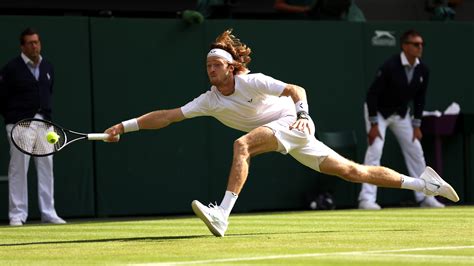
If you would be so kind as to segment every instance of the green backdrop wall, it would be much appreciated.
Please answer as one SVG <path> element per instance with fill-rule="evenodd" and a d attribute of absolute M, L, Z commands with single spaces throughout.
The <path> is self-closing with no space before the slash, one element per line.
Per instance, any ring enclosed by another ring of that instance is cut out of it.
<path fill-rule="evenodd" d="M 454 100 L 461 105 L 463 112 L 474 113 L 474 95 L 469 86 L 470 62 L 474 58 L 474 23 L 363 23 L 290 21 L 212 20 L 200 25 L 187 26 L 177 19 L 138 19 L 58 17 L 0 17 L 0 26 L 4 31 L 0 57 L 2 64 L 19 53 L 18 34 L 25 26 L 32 25 L 42 33 L 44 55 L 56 65 L 57 79 L 55 90 L 54 117 L 59 124 L 80 131 L 101 131 L 118 122 L 153 110 L 180 107 L 209 88 L 205 72 L 205 56 L 211 42 L 225 29 L 234 28 L 235 34 L 253 49 L 251 69 L 306 88 L 312 117 L 320 131 L 355 130 L 359 141 L 356 160 L 362 162 L 366 146 L 363 113 L 365 93 L 379 64 L 390 55 L 399 51 L 398 43 L 394 46 L 374 46 L 371 41 L 377 30 L 389 31 L 396 38 L 406 28 L 416 28 L 423 34 L 427 44 L 424 57 L 432 72 L 426 110 L 443 110 Z M 56 200 L 58 212 L 65 217 L 180 214 L 191 213 L 190 202 L 194 199 L 219 202 L 223 195 L 232 156 L 232 143 L 243 133 L 226 128 L 211 118 L 195 118 L 159 131 L 143 131 L 122 136 L 121 142 L 115 144 L 99 143 L 84 143 L 71 145 L 55 156 Z M 354 207 L 360 186 L 316 173 L 300 165 L 291 157 L 273 153 L 260 156 L 252 160 L 249 178 L 236 206 L 236 211 L 299 209 L 305 208 L 305 193 L 329 190 L 333 192 L 338 207 Z M 462 199 L 466 199 L 462 156 L 463 142 L 460 132 L 444 138 L 444 175 L 458 191 Z M 384 164 L 406 173 L 401 154 L 393 136 L 388 135 L 383 160 Z M 414 199 L 410 191 L 380 189 L 379 200 L 382 205 L 393 206 Z M 4 130 L 0 134 L 0 176 L 5 176 L 8 168 L 8 146 Z M 0 218 L 6 219 L 8 202 L 7 181 L 0 181 Z M 35 171 L 30 172 L 30 205 L 32 218 L 38 217 L 35 186 Z M 429 165 L 433 162 L 432 138 L 427 135 L 423 143 Z"/>

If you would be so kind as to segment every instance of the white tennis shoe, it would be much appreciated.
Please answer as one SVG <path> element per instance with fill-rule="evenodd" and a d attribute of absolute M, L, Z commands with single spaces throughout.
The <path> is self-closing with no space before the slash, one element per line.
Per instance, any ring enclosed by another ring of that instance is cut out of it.
<path fill-rule="evenodd" d="M 48 219 L 43 219 L 42 221 L 43 223 L 58 224 L 66 224 L 67 222 L 61 218 L 59 217 L 56 217 Z"/>
<path fill-rule="evenodd" d="M 370 210 L 381 210 L 381 206 L 375 202 L 368 201 L 366 200 L 362 200 L 364 201 L 360 201 L 358 207 L 359 209 Z"/>
<path fill-rule="evenodd" d="M 10 221 L 10 226 L 22 226 L 23 224 L 22 220 L 18 218 L 12 218 Z"/>
<path fill-rule="evenodd" d="M 422 191 L 428 196 L 436 196 L 440 195 L 454 202 L 458 202 L 459 198 L 455 190 L 446 182 L 430 167 L 426 167 L 425 171 L 424 171 L 420 177 L 422 179 L 425 181 L 425 186 Z"/>
<path fill-rule="evenodd" d="M 229 224 L 221 208 L 218 206 L 211 203 L 208 207 L 202 204 L 199 201 L 195 200 L 192 203 L 192 208 L 195 214 L 205 223 L 208 228 L 214 235 L 219 237 L 223 237 L 226 231 Z"/>

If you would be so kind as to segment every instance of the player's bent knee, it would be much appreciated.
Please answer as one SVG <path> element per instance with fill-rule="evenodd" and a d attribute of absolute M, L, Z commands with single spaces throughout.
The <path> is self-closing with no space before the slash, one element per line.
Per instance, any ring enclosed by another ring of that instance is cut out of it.
<path fill-rule="evenodd" d="M 244 139 L 240 138 L 236 140 L 235 139 L 233 147 L 234 151 L 234 155 L 247 156 L 248 156 L 249 152 L 248 151 L 248 145 L 246 141 Z"/>

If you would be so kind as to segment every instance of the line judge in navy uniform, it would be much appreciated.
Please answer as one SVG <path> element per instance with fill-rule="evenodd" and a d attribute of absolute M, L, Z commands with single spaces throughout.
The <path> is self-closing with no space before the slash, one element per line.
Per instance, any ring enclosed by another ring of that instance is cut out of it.
<path fill-rule="evenodd" d="M 419 59 L 422 55 L 424 45 L 422 36 L 414 30 L 408 30 L 400 37 L 401 52 L 389 58 L 378 70 L 375 78 L 367 93 L 365 108 L 365 117 L 368 136 L 368 146 L 365 157 L 364 164 L 369 165 L 380 165 L 384 144 L 386 129 L 389 128 L 395 135 L 400 145 L 410 177 L 419 177 L 424 171 L 426 164 L 421 144 L 422 133 L 420 129 L 422 114 L 425 104 L 425 99 L 429 78 L 429 68 Z M 377 186 L 363 183 L 359 196 L 359 208 L 377 210 L 382 208 L 376 202 Z M 433 197 L 425 197 L 423 193 L 415 192 L 415 200 L 423 207 L 445 207 L 439 202 Z M 411 118 L 409 104 L 413 101 L 413 119 Z"/>
<path fill-rule="evenodd" d="M 0 110 L 5 121 L 8 139 L 10 144 L 10 161 L 8 170 L 9 192 L 9 217 L 11 226 L 21 226 L 26 222 L 28 215 L 28 203 L 27 178 L 30 156 L 22 153 L 11 143 L 10 133 L 14 124 L 20 120 L 27 118 L 40 118 L 51 120 L 52 91 L 54 80 L 53 65 L 41 57 L 41 44 L 39 34 L 31 28 L 27 28 L 20 34 L 20 42 L 21 54 L 6 64 L 0 71 Z M 46 223 L 65 224 L 64 220 L 57 215 L 54 204 L 54 192 L 53 159 L 51 155 L 46 157 L 34 157 L 38 179 L 38 198 L 42 221 Z"/>

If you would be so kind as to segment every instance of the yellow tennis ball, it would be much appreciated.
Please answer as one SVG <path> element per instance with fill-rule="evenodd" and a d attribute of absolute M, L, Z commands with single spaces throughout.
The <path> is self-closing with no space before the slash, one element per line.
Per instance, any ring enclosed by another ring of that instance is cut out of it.
<path fill-rule="evenodd" d="M 46 138 L 49 143 L 53 144 L 57 143 L 59 139 L 59 135 L 56 132 L 52 131 L 47 133 Z"/>

